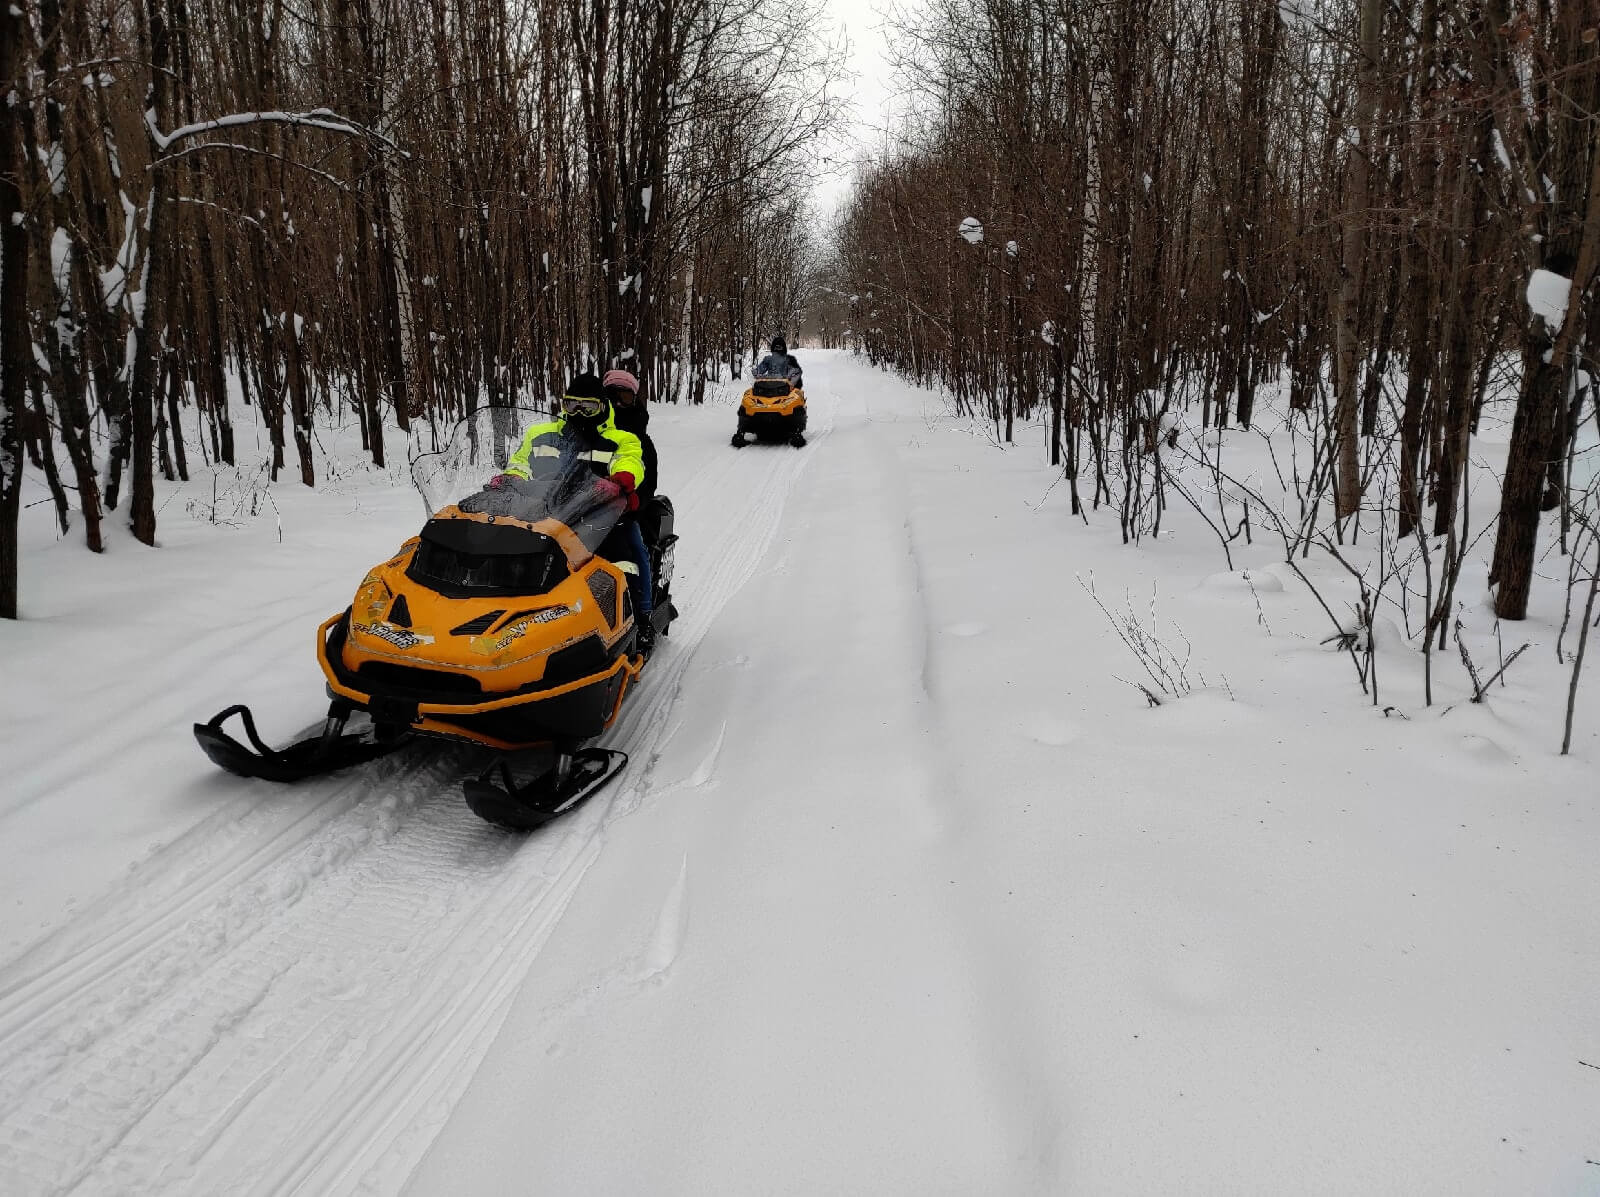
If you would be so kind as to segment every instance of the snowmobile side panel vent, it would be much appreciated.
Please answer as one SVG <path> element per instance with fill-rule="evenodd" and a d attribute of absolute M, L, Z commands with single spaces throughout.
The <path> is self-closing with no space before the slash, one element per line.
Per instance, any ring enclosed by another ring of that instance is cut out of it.
<path fill-rule="evenodd" d="M 406 597 L 403 593 L 395 599 L 391 607 L 388 618 L 390 623 L 406 628 L 411 628 L 412 622 Z"/>
<path fill-rule="evenodd" d="M 484 614 L 463 623 L 451 629 L 451 634 L 458 636 L 476 636 L 484 633 L 505 613 L 504 609 L 498 609 Z"/>
<path fill-rule="evenodd" d="M 604 670 L 611 662 L 603 641 L 596 635 L 591 635 L 552 654 L 547 661 L 542 684 L 546 687 L 563 684 Z"/>
<path fill-rule="evenodd" d="M 609 625 L 614 627 L 618 624 L 617 605 L 617 585 L 615 580 L 607 571 L 596 569 L 589 575 L 588 584 L 601 612 Z"/>

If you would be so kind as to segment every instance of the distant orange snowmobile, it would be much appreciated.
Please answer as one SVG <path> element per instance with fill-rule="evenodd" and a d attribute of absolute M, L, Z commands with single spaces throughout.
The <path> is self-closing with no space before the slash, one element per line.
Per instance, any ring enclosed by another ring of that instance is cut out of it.
<path fill-rule="evenodd" d="M 756 378 L 742 397 L 739 411 L 737 429 L 730 443 L 736 448 L 744 447 L 748 438 L 767 441 L 786 441 L 797 448 L 805 446 L 806 400 L 803 390 L 789 380 L 777 378 Z"/>
<path fill-rule="evenodd" d="M 365 576 L 350 607 L 320 625 L 316 650 L 332 701 L 321 733 L 274 751 L 259 738 L 249 708 L 233 705 L 193 731 L 213 762 L 239 775 L 291 782 L 373 759 L 419 736 L 478 743 L 505 753 L 464 789 L 468 804 L 481 818 L 514 829 L 532 829 L 577 806 L 611 779 L 627 761 L 625 753 L 582 746 L 613 725 L 644 667 L 628 585 L 629 553 L 612 534 L 626 508 L 620 497 L 600 498 L 586 453 L 531 459 L 531 480 L 505 479 L 496 490 L 481 485 L 503 468 L 524 426 L 541 418 L 536 412 L 483 408 L 461 423 L 446 450 L 417 458 L 412 473 L 432 511 L 440 497 L 474 491 L 458 502 L 439 506 L 417 535 Z M 677 613 L 669 597 L 675 537 L 671 501 L 659 496 L 641 514 L 654 575 L 653 625 L 663 635 Z M 549 764 L 530 780 L 518 785 L 512 769 L 532 758 Z M 240 716 L 250 748 L 221 730 L 232 716 Z M 345 726 L 359 711 L 369 725 L 351 734 Z"/>

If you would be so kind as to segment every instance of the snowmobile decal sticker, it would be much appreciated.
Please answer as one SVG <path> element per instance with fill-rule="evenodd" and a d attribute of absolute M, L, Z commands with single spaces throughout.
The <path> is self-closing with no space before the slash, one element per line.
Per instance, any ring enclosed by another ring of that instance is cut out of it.
<path fill-rule="evenodd" d="M 571 606 L 561 605 L 544 608 L 514 622 L 493 635 L 475 637 L 469 641 L 469 649 L 476 654 L 489 656 L 502 652 L 518 639 L 530 628 L 540 624 L 548 623 L 571 614 L 582 612 L 582 603 Z"/>
<path fill-rule="evenodd" d="M 356 630 L 383 640 L 398 648 L 408 649 L 420 644 L 433 643 L 434 637 L 430 635 L 419 635 L 411 630 L 386 624 L 372 623 L 357 623 Z"/>
<path fill-rule="evenodd" d="M 492 656 L 502 652 L 523 635 L 533 623 L 533 619 L 523 619 L 509 626 L 496 635 L 475 637 L 469 641 L 469 650 L 478 655 Z"/>

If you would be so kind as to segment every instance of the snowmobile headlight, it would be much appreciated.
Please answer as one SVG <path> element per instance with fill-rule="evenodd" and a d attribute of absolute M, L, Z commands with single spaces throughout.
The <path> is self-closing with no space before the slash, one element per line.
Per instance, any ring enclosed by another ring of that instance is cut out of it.
<path fill-rule="evenodd" d="M 367 574 L 358 590 L 353 607 L 364 612 L 368 622 L 376 620 L 393 596 L 391 589 L 383 579 L 378 569 L 374 569 Z"/>

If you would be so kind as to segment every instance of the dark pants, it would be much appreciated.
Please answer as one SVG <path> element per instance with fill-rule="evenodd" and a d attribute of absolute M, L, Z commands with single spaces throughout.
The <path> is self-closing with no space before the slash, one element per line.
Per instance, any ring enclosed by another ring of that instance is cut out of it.
<path fill-rule="evenodd" d="M 648 624 L 652 611 L 653 583 L 650 558 L 639 523 L 635 518 L 626 521 L 626 532 L 639 573 L 628 575 L 636 616 Z"/>

